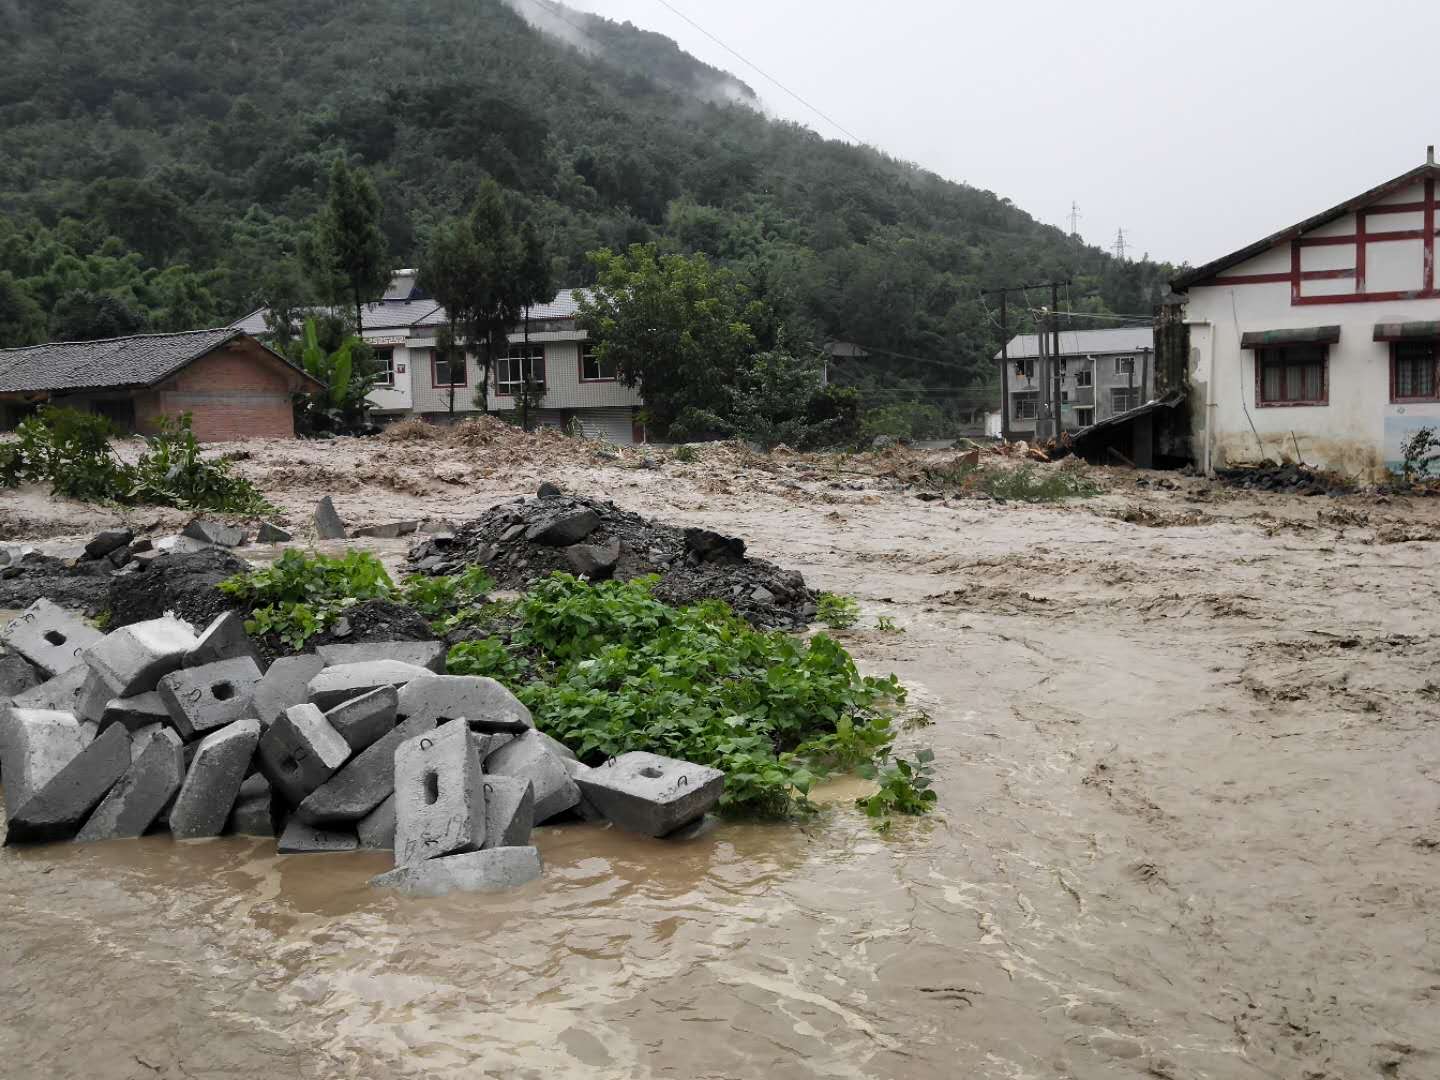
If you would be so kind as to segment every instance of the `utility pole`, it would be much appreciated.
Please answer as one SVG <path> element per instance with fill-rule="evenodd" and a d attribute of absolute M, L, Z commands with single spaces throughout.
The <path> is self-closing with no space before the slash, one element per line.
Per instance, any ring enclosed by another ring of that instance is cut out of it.
<path fill-rule="evenodd" d="M 1002 413 L 1001 434 L 1005 443 L 1011 441 L 1011 401 L 1009 392 L 1010 372 L 1008 349 L 1007 292 L 1001 289 L 999 298 L 1000 318 L 1000 326 L 1002 337 L 1002 392 L 1001 409 Z"/>
<path fill-rule="evenodd" d="M 1063 373 L 1060 359 L 1061 355 L 1059 317 L 1059 284 L 1051 282 L 1052 302 L 1050 315 L 1053 335 L 1051 352 L 1053 372 L 1054 438 L 1058 441 L 1063 433 L 1062 383 Z"/>
<path fill-rule="evenodd" d="M 1071 285 L 1068 281 L 1047 282 L 981 290 L 982 295 L 998 295 L 1000 303 L 1000 325 L 1002 336 L 1002 435 L 1008 442 L 1013 434 L 1011 423 L 1013 406 L 1009 386 L 1011 372 L 1008 351 L 1008 336 L 1007 299 L 1009 291 L 1021 291 L 1027 298 L 1029 289 L 1051 288 L 1052 309 L 1042 309 L 1037 321 L 1037 391 L 1035 425 L 1036 440 L 1046 437 L 1041 430 L 1048 426 L 1052 437 L 1058 438 L 1060 431 L 1060 375 L 1058 365 L 1060 343 L 1058 318 L 1052 320 L 1047 313 L 1058 310 L 1059 289 Z"/>

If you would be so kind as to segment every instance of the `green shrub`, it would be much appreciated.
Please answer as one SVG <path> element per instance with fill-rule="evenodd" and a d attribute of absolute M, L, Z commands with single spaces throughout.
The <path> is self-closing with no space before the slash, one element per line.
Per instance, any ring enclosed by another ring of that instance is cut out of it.
<path fill-rule="evenodd" d="M 1099 493 L 1100 487 L 1078 469 L 1067 467 L 1040 469 L 1028 462 L 1011 469 L 987 469 L 980 472 L 979 488 L 994 498 L 1034 503 L 1057 501 L 1074 497 L 1090 497 Z"/>
<path fill-rule="evenodd" d="M 817 606 L 817 620 L 833 629 L 846 629 L 852 627 L 858 622 L 860 615 L 858 604 L 853 598 L 845 595 L 826 592 L 819 594 Z"/>
<path fill-rule="evenodd" d="M 650 595 L 656 579 L 591 584 L 560 573 L 538 584 L 516 607 L 517 622 L 506 643 L 494 638 L 455 645 L 448 660 L 451 672 L 490 675 L 506 683 L 533 712 L 537 724 L 593 764 L 632 750 L 644 750 L 719 767 L 728 776 L 723 804 L 727 810 L 778 816 L 810 808 L 807 792 L 824 769 L 872 760 L 894 737 L 884 705 L 905 699 L 898 681 L 861 676 L 846 650 L 824 634 L 803 642 L 782 633 L 756 631 L 717 600 L 675 609 Z"/>
<path fill-rule="evenodd" d="M 699 459 L 699 454 L 695 446 L 688 444 L 682 444 L 675 447 L 672 453 L 673 460 L 682 463 L 696 463 Z"/>
<path fill-rule="evenodd" d="M 929 812 L 938 797 L 932 787 L 931 764 L 935 757 L 930 749 L 921 749 L 913 761 L 895 759 L 887 764 L 883 757 L 876 762 L 862 766 L 859 771 L 868 778 L 876 780 L 879 786 L 875 794 L 857 799 L 856 803 L 869 817 L 878 821 L 882 830 L 888 830 L 890 815 L 894 813 L 916 816 Z"/>
<path fill-rule="evenodd" d="M 232 463 L 223 459 L 201 459 L 199 445 L 193 433 L 190 416 L 186 414 L 177 419 L 162 417 L 159 433 L 146 438 L 147 449 L 131 471 L 127 502 L 239 513 L 264 513 L 271 508 L 252 483 L 232 473 Z"/>
<path fill-rule="evenodd" d="M 218 585 L 223 593 L 242 602 L 250 612 L 245 630 L 258 637 L 274 636 L 295 650 L 302 649 L 308 639 L 329 627 L 349 607 L 363 600 L 393 598 L 394 586 L 380 561 L 372 553 L 354 550 L 341 557 L 305 553 L 297 548 L 287 548 L 272 565 L 230 577 Z"/>

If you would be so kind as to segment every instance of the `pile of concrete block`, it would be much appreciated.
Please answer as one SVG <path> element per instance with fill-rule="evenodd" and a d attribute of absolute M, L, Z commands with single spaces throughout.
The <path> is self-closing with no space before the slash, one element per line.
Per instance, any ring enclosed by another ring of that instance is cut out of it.
<path fill-rule="evenodd" d="M 724 776 L 717 770 L 647 754 L 626 754 L 596 769 L 586 768 L 566 747 L 537 730 L 525 705 L 488 677 L 444 675 L 445 647 L 440 641 L 334 645 L 266 665 L 235 612 L 224 613 L 201 631 L 170 615 L 103 633 L 43 599 L 0 631 L 11 703 L 0 713 L 0 773 L 9 825 L 5 843 L 135 837 L 163 830 L 182 840 L 232 834 L 277 837 L 282 854 L 393 849 L 396 868 L 373 882 L 414 894 L 508 888 L 539 876 L 542 860 L 530 841 L 532 827 L 567 815 L 653 836 L 670 835 L 701 818 L 720 798 Z"/>

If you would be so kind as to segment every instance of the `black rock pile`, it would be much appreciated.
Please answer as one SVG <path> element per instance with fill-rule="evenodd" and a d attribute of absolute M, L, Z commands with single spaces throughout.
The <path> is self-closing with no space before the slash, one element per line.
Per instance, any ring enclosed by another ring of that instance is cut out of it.
<path fill-rule="evenodd" d="M 1313 496 L 1346 494 L 1353 490 L 1353 484 L 1343 477 L 1298 463 L 1278 464 L 1270 461 L 1259 465 L 1215 470 L 1217 478 L 1229 486 L 1252 490 Z"/>
<path fill-rule="evenodd" d="M 746 619 L 759 628 L 802 629 L 816 614 L 816 597 L 799 573 L 745 555 L 745 541 L 709 531 L 660 523 L 619 509 L 609 501 L 561 494 L 546 484 L 537 498 L 523 498 L 500 504 L 448 534 L 436 535 L 412 548 L 409 558 L 416 572 L 436 575 L 457 573 L 474 564 L 483 565 L 501 588 L 522 589 L 558 570 L 595 580 L 627 580 L 646 575 L 659 575 L 655 597 L 678 606 L 712 598 L 727 601 Z"/>

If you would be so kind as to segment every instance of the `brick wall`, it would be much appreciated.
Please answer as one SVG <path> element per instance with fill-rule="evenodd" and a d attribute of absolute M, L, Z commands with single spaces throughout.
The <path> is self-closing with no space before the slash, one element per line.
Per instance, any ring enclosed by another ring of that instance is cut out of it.
<path fill-rule="evenodd" d="M 152 390 L 136 395 L 136 428 L 143 432 L 154 432 L 161 415 L 177 416 L 189 411 L 197 439 L 208 442 L 294 436 L 291 390 L 294 378 L 273 362 L 267 361 L 243 346 L 224 348 L 198 360 Z"/>

